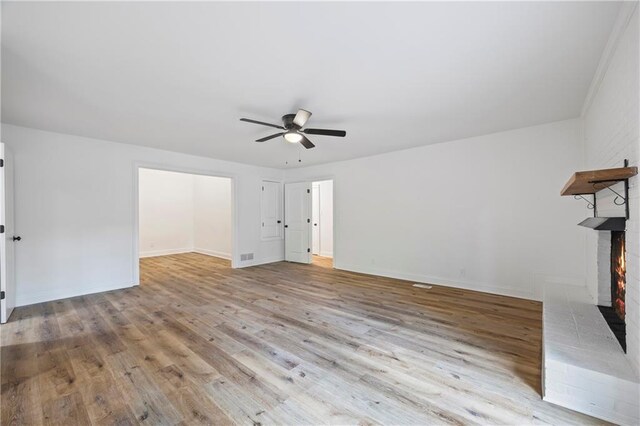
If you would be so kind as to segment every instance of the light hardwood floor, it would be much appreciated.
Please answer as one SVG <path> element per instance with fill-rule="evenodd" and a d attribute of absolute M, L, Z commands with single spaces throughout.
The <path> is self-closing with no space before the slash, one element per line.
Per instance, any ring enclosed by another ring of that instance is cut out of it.
<path fill-rule="evenodd" d="M 436 286 L 429 290 L 413 288 L 409 282 L 333 270 L 327 265 L 304 265 L 280 263 L 232 271 L 227 262 L 197 253 L 144 259 L 141 263 L 141 283 L 139 287 L 17 308 L 10 322 L 2 327 L 2 424 L 218 424 L 463 424 L 592 424 L 596 420 L 540 401 L 540 372 L 541 304 L 534 302 Z"/>

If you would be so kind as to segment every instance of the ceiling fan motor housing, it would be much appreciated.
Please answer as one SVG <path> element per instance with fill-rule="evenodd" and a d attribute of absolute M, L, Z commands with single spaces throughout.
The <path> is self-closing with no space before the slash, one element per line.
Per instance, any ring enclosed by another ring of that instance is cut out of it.
<path fill-rule="evenodd" d="M 283 116 L 282 115 L 283 126 L 288 130 L 295 129 L 299 129 L 300 127 L 293 123 L 294 117 L 295 119 L 296 114 L 287 114 Z"/>

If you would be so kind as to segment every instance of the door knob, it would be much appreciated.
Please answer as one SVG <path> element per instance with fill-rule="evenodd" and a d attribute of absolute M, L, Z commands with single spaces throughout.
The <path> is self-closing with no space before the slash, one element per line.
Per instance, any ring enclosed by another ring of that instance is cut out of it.
<path fill-rule="evenodd" d="M 14 241 L 21 241 L 21 237 L 19 236 L 13 236 L 12 239 Z"/>
<path fill-rule="evenodd" d="M 285 228 L 288 228 L 288 225 L 284 225 Z"/>

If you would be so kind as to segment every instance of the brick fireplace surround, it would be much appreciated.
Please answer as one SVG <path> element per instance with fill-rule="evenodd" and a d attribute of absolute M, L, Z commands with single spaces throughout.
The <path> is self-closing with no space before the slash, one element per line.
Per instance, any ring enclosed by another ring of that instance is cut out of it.
<path fill-rule="evenodd" d="M 624 352 L 597 308 L 596 304 L 606 304 L 610 298 L 611 279 L 610 262 L 611 232 L 585 229 L 587 263 L 586 286 L 566 285 L 546 285 L 543 301 L 543 392 L 545 400 L 619 424 L 640 424 L 640 188 L 637 175 L 629 180 L 629 200 L 630 216 L 626 223 L 626 337 L 627 353 Z M 640 166 L 640 116 L 639 15 L 637 2 L 623 4 L 618 20 L 603 54 L 583 109 L 584 170 L 591 170 L 623 167 L 623 159 L 628 159 L 630 166 Z M 614 193 L 605 190 L 598 193 L 598 216 L 624 216 L 624 209 L 613 204 Z M 625 191 L 619 183 L 613 189 Z M 585 211 L 585 217 L 592 215 L 592 211 Z"/>

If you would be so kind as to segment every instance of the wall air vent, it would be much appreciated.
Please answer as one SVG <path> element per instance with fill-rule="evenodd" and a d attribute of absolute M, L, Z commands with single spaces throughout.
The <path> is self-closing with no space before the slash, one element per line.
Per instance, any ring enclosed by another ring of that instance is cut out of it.
<path fill-rule="evenodd" d="M 255 259 L 254 258 L 254 253 L 247 253 L 245 254 L 241 254 L 241 261 L 246 261 Z"/>

